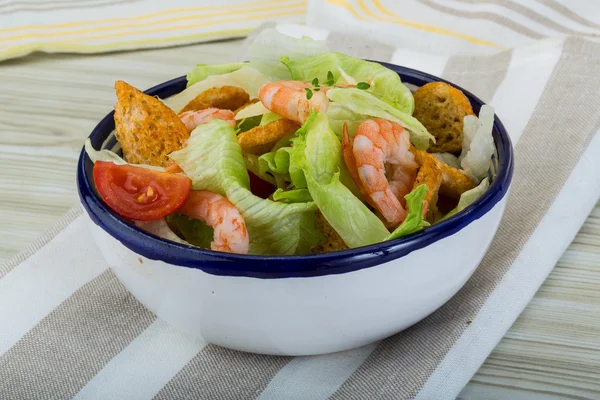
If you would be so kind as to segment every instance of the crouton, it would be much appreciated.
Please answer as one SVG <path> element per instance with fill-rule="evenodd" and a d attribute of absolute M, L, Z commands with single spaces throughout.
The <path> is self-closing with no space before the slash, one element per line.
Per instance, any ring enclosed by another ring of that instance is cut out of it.
<path fill-rule="evenodd" d="M 347 249 L 348 247 L 343 240 L 339 235 L 328 222 L 320 211 L 315 212 L 315 221 L 316 227 L 323 235 L 326 239 L 318 244 L 312 249 L 312 253 L 320 253 L 336 251 Z"/>
<path fill-rule="evenodd" d="M 209 108 L 214 108 L 225 109 L 233 111 L 248 103 L 250 96 L 242 88 L 231 86 L 224 86 L 219 88 L 214 87 L 201 93 L 189 102 L 180 112 L 203 110 Z"/>
<path fill-rule="evenodd" d="M 275 143 L 286 135 L 294 132 L 300 127 L 296 122 L 282 118 L 265 125 L 255 127 L 238 135 L 238 140 L 243 152 L 251 154 L 260 155 L 265 153 L 271 150 Z"/>
<path fill-rule="evenodd" d="M 441 170 L 434 157 L 427 157 L 428 154 L 422 151 L 412 148 L 415 157 L 419 166 L 416 178 L 413 186 L 413 190 L 424 183 L 429 189 L 424 198 L 423 216 L 428 222 L 433 223 L 435 220 L 437 213 L 437 206 L 438 194 L 443 178 Z"/>
<path fill-rule="evenodd" d="M 415 107 L 413 116 L 422 123 L 425 127 L 436 139 L 436 143 L 431 145 L 428 150 L 430 152 L 449 152 L 451 153 L 460 152 L 462 148 L 463 128 L 463 120 L 465 115 L 474 115 L 471 105 L 467 97 L 459 90 L 443 82 L 431 82 L 419 88 L 414 94 Z"/>
<path fill-rule="evenodd" d="M 157 98 L 147 95 L 123 81 L 117 81 L 115 85 L 117 100 L 114 117 L 116 128 L 116 136 L 122 148 L 124 157 L 131 164 L 147 164 L 157 166 L 168 166 L 171 162 L 167 155 L 183 147 L 189 136 L 188 131 L 183 123 L 175 113 Z"/>
<path fill-rule="evenodd" d="M 418 157 L 429 162 L 435 163 L 441 172 L 442 180 L 441 184 L 439 188 L 439 193 L 443 195 L 454 199 L 458 199 L 462 193 L 477 186 L 477 182 L 462 171 L 448 165 L 437 159 L 432 154 L 411 148 L 412 152 L 419 155 Z"/>

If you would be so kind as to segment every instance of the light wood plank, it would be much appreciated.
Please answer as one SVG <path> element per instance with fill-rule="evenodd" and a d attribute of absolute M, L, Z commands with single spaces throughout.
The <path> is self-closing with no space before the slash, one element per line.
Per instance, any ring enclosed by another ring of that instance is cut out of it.
<path fill-rule="evenodd" d="M 165 49 L 93 55 L 36 55 L 0 63 L 0 171 L 0 258 L 0 262 L 5 261 L 27 245 L 78 201 L 75 185 L 75 166 L 83 141 L 96 124 L 113 107 L 115 100 L 113 86 L 115 80 L 122 79 L 144 89 L 188 72 L 197 63 L 219 63 L 237 60 L 239 40 Z M 539 292 L 459 397 L 463 399 L 599 399 L 600 394 L 600 208 L 598 205 Z"/>

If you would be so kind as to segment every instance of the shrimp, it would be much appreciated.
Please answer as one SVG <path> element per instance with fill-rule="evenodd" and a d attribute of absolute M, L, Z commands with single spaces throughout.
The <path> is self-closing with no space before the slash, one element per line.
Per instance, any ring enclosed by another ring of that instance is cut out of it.
<path fill-rule="evenodd" d="M 232 111 L 215 108 L 207 108 L 207 109 L 196 111 L 186 111 L 179 114 L 179 117 L 186 127 L 189 132 L 191 132 L 198 126 L 209 122 L 213 119 L 221 119 L 228 123 L 234 127 L 236 123 L 235 119 L 235 115 Z"/>
<path fill-rule="evenodd" d="M 211 250 L 242 254 L 247 254 L 249 247 L 249 237 L 243 217 L 235 206 L 226 198 L 212 192 L 204 190 L 196 191 L 195 190 L 190 192 L 188 199 L 178 211 L 192 218 L 199 219 L 214 228 L 214 236 L 211 246 Z"/>
<path fill-rule="evenodd" d="M 328 107 L 329 100 L 323 90 L 317 91 L 313 89 L 311 98 L 307 100 L 307 88 L 312 88 L 311 84 L 299 81 L 278 81 L 267 83 L 260 88 L 259 93 L 259 98 L 265 107 L 271 111 L 280 115 L 290 120 L 303 124 L 306 120 L 311 110 L 312 109 L 318 112 L 326 112 Z"/>
<path fill-rule="evenodd" d="M 352 143 L 352 154 L 354 158 L 354 166 L 351 160 L 348 149 L 349 138 L 346 131 L 344 140 L 345 144 L 343 154 L 348 168 L 355 181 L 362 189 L 369 201 L 382 215 L 390 225 L 397 226 L 403 222 L 407 215 L 405 205 L 404 196 L 409 193 L 415 180 L 418 166 L 413 155 L 410 151 L 410 141 L 408 132 L 398 124 L 381 119 L 370 119 L 362 122 L 358 127 Z"/>

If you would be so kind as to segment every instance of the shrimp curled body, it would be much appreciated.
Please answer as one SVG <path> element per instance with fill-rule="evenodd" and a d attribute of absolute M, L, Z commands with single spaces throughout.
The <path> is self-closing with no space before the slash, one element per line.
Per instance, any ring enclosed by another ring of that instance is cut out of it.
<path fill-rule="evenodd" d="M 189 132 L 191 132 L 198 126 L 209 122 L 214 119 L 221 119 L 235 127 L 236 123 L 235 118 L 235 114 L 229 110 L 214 108 L 209 108 L 207 109 L 182 112 L 179 117 L 186 127 Z"/>
<path fill-rule="evenodd" d="M 261 87 L 258 94 L 261 101 L 266 108 L 290 120 L 303 124 L 309 116 L 311 109 L 318 112 L 326 112 L 327 110 L 329 101 L 324 90 L 316 90 L 312 89 L 312 97 L 307 100 L 307 93 L 306 89 L 313 88 L 311 84 L 299 81 L 278 81 L 267 83 Z"/>
<path fill-rule="evenodd" d="M 381 119 L 371 119 L 362 122 L 358 127 L 353 140 L 349 139 L 345 128 L 343 140 L 343 151 L 344 159 L 352 177 L 371 203 L 391 226 L 397 226 L 403 222 L 407 215 L 404 196 L 409 193 L 415 180 L 418 167 L 414 156 L 410 150 L 410 140 L 408 132 L 399 124 Z"/>
<path fill-rule="evenodd" d="M 211 250 L 242 254 L 247 254 L 249 247 L 249 237 L 243 217 L 235 206 L 226 198 L 212 192 L 203 190 L 197 191 L 190 191 L 189 197 L 179 211 L 189 217 L 200 220 L 214 228 L 214 236 L 211 246 Z"/>

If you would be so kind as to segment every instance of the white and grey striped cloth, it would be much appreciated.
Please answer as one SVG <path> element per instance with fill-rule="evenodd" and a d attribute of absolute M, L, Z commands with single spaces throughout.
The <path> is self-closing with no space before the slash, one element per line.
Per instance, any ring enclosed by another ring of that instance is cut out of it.
<path fill-rule="evenodd" d="M 512 137 L 516 153 L 515 174 L 505 216 L 490 249 L 471 279 L 455 297 L 426 319 L 398 335 L 365 347 L 337 354 L 293 358 L 256 355 L 227 350 L 189 337 L 159 320 L 132 297 L 108 269 L 87 228 L 87 218 L 78 206 L 69 212 L 57 226 L 0 269 L 0 399 L 311 399 L 385 399 L 392 398 L 447 399 L 455 398 L 533 296 L 600 197 L 600 95 L 600 44 L 576 36 L 550 40 L 488 56 L 454 56 L 430 55 L 330 32 L 289 25 L 281 27 L 289 33 L 315 35 L 326 39 L 331 48 L 358 56 L 396 63 L 435 74 L 461 85 L 493 105 Z"/>

